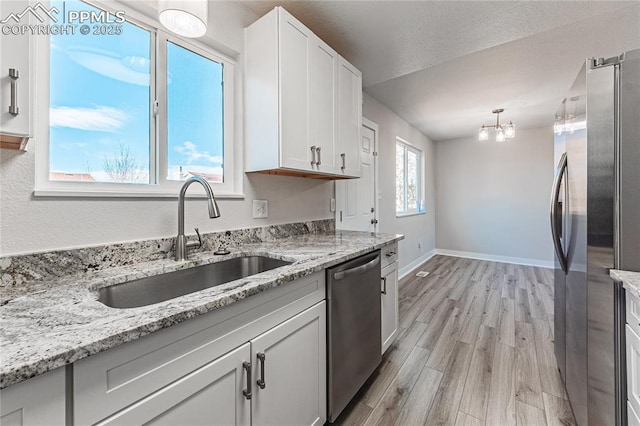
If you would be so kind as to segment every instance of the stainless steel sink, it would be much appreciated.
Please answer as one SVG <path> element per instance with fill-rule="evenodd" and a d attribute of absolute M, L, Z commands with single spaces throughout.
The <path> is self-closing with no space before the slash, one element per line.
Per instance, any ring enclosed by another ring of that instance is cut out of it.
<path fill-rule="evenodd" d="M 292 262 L 261 256 L 246 256 L 215 263 L 144 278 L 99 289 L 99 301 L 109 307 L 118 308 L 131 308 L 149 305 L 220 285 L 238 279 L 291 264 Z"/>

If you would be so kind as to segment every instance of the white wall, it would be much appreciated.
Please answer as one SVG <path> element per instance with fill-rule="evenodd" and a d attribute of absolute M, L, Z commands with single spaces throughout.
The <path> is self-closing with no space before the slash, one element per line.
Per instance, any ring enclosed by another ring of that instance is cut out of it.
<path fill-rule="evenodd" d="M 405 239 L 399 243 L 399 258 L 401 274 L 411 268 L 419 265 L 420 259 L 424 259 L 435 247 L 435 220 L 434 145 L 430 139 L 379 102 L 365 93 L 364 97 L 363 116 L 377 124 L 379 128 L 379 148 L 378 155 L 380 190 L 381 198 L 379 204 L 380 214 L 379 218 L 380 222 L 379 231 L 386 233 L 397 233 L 405 235 Z M 404 139 L 423 152 L 425 176 L 425 202 L 426 214 L 397 218 L 395 214 L 395 145 L 397 136 Z"/>
<path fill-rule="evenodd" d="M 35 171 L 35 152 L 44 140 L 37 135 L 28 144 L 29 151 L 24 153 L 0 149 L 0 255 L 6 255 L 45 250 L 172 236 L 177 233 L 177 199 L 42 198 L 33 196 Z M 334 195 L 333 183 L 308 179 L 260 175 L 244 175 L 243 188 L 246 198 L 242 200 L 219 200 L 221 218 L 213 220 L 208 219 L 206 204 L 203 200 L 187 200 L 185 225 L 188 233 L 195 226 L 206 232 L 307 220 L 332 218 L 333 214 L 329 211 L 330 199 Z M 227 2 L 212 2 L 210 7 L 211 23 L 208 42 L 223 50 L 226 54 L 235 56 L 239 64 L 236 82 L 241 83 L 243 28 L 259 18 L 239 3 Z M 252 219 L 252 199 L 269 199 L 269 219 Z M 236 143 L 242 143 L 242 109 L 238 108 L 236 119 Z M 133 4 L 142 13 L 154 13 L 147 3 Z"/>
<path fill-rule="evenodd" d="M 553 265 L 553 250 L 549 227 L 549 200 L 554 171 L 553 156 L 553 133 L 551 127 L 518 131 L 515 139 L 502 143 L 492 141 L 478 142 L 476 137 L 444 141 L 438 141 L 435 145 L 436 171 L 436 248 L 440 249 L 475 253 L 490 257 L 505 257 L 540 265 Z"/>

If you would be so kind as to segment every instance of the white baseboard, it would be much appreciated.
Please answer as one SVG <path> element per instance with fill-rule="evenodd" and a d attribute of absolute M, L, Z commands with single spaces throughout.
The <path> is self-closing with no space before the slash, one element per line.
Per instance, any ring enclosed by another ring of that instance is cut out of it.
<path fill-rule="evenodd" d="M 399 279 L 401 279 L 407 275 L 411 272 L 416 268 L 437 254 L 435 249 L 428 252 L 424 255 L 416 259 L 398 271 Z"/>
<path fill-rule="evenodd" d="M 554 261 L 547 261 L 536 259 L 513 257 L 496 255 L 481 253 L 442 249 L 435 249 L 433 254 L 465 258 L 484 260 L 523 265 L 541 267 L 554 269 Z"/>

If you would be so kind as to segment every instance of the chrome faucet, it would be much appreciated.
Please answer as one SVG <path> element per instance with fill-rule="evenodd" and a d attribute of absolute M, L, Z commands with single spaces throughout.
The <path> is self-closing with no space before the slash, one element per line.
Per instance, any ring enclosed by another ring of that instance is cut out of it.
<path fill-rule="evenodd" d="M 201 184 L 204 188 L 208 200 L 209 218 L 220 218 L 220 212 L 215 199 L 212 188 L 206 180 L 199 176 L 192 176 L 185 181 L 179 193 L 178 210 L 178 234 L 175 240 L 175 260 L 179 261 L 187 259 L 188 255 L 188 249 L 194 247 L 202 247 L 202 242 L 198 228 L 195 228 L 198 238 L 198 242 L 192 241 L 188 241 L 184 233 L 184 202 L 187 189 L 192 183 L 197 182 Z"/>

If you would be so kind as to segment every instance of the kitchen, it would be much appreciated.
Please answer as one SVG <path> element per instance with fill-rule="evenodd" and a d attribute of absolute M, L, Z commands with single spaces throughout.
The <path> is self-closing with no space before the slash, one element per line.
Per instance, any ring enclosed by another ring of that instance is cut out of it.
<path fill-rule="evenodd" d="M 587 57 L 611 58 L 639 47 L 640 8 L 636 2 L 487 2 L 67 2 L 35 3 L 2 2 L 2 148 L 0 152 L 0 219 L 2 423 L 43 424 L 234 424 L 374 423 L 383 424 L 604 424 L 586 410 L 559 369 L 554 287 L 554 241 L 549 224 L 549 199 L 555 179 L 554 137 L 578 131 L 576 107 L 553 118 Z M 634 393 L 598 411 L 621 411 L 612 417 L 621 424 L 633 424 Z M 379 276 L 358 291 L 340 292 L 354 269 Z M 177 10 L 205 17 L 179 29 L 158 12 Z M 356 309 L 359 302 L 375 295 L 381 309 Z M 77 34 L 55 34 L 63 25 L 77 25 Z M 502 144 L 496 136 L 517 126 Z M 24 29 L 22 18 L 38 29 Z M 633 188 L 624 199 L 633 204 Z M 478 128 L 489 139 L 478 141 Z M 639 374 L 630 368 L 629 382 Z"/>

